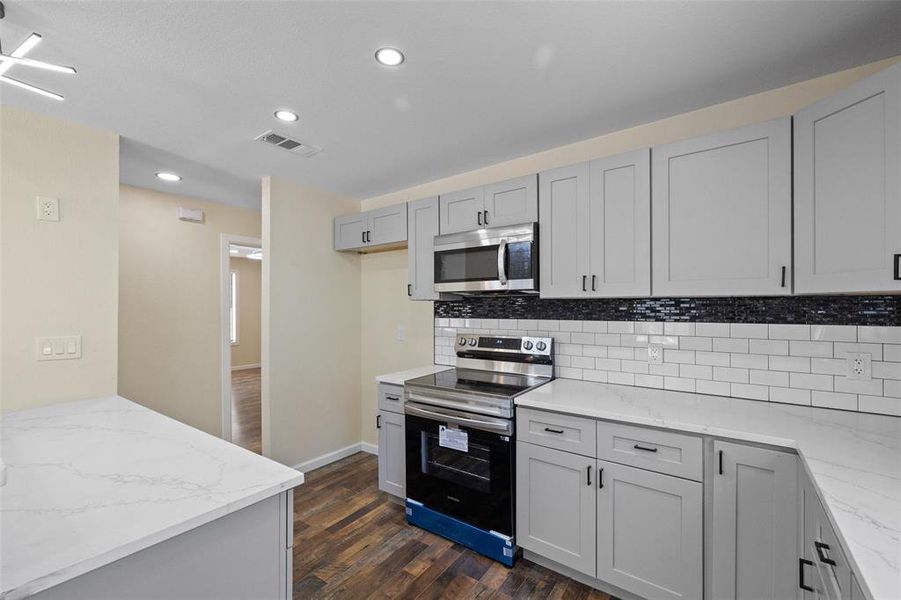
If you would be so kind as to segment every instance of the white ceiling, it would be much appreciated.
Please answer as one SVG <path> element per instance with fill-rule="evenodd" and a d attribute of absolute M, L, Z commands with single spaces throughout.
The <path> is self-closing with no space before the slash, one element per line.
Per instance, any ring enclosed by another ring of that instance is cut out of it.
<path fill-rule="evenodd" d="M 61 104 L 2 84 L 2 102 L 120 132 L 123 182 L 258 208 L 260 175 L 277 175 L 307 185 L 364 198 L 901 53 L 901 2 L 474 2 L 108 1 L 6 0 L 7 15 L 0 26 L 4 51 L 10 51 L 33 30 L 45 35 L 32 57 L 78 67 L 77 77 L 13 68 L 10 74 L 66 95 Z M 325 149 L 314 158 L 304 158 L 251 140 L 269 128 Z M 402 48 L 408 60 L 395 70 L 376 65 L 372 53 L 384 44 Z M 182 174 L 185 180 L 175 186 L 154 180 L 153 173 L 161 168 Z M 296 124 L 277 123 L 271 112 L 285 106 L 301 114 Z"/>

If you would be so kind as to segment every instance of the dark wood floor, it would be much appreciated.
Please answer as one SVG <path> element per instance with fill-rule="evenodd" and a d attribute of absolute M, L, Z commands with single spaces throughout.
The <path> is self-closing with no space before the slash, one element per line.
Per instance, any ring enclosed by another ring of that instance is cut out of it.
<path fill-rule="evenodd" d="M 511 570 L 461 546 L 406 523 L 403 506 L 377 488 L 377 457 L 359 453 L 305 475 L 307 483 L 295 490 L 294 545 L 294 599 L 321 598 L 361 599 L 365 598 L 446 599 L 479 598 L 506 599 L 519 598 L 583 600 L 612 600 L 609 596 L 521 558 Z"/>
<path fill-rule="evenodd" d="M 233 443 L 259 454 L 262 454 L 261 431 L 261 370 L 258 368 L 232 371 L 232 439 Z"/>

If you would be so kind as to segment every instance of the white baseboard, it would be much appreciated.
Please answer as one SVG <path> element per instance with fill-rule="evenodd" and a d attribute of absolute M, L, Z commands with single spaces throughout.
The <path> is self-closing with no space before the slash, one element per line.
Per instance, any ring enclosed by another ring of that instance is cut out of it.
<path fill-rule="evenodd" d="M 378 445 L 366 442 L 361 442 L 361 451 L 374 455 L 378 455 Z"/>
<path fill-rule="evenodd" d="M 231 367 L 231 371 L 246 370 L 258 368 L 262 368 L 260 363 L 256 363 L 254 364 L 236 365 Z"/>
<path fill-rule="evenodd" d="M 363 442 L 359 442 L 343 448 L 324 454 L 320 456 L 293 466 L 293 469 L 303 472 L 308 472 L 327 465 L 362 451 L 370 453 L 377 453 L 377 446 Z M 376 452 L 371 451 L 372 448 L 376 448 Z"/>

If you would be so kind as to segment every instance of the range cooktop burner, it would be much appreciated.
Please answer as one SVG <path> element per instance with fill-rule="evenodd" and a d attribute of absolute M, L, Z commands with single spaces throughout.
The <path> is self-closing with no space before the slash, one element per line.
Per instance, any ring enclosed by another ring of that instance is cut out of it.
<path fill-rule="evenodd" d="M 455 368 L 407 381 L 405 385 L 425 388 L 467 392 L 512 398 L 550 381 L 550 377 L 505 373 L 463 368 Z"/>

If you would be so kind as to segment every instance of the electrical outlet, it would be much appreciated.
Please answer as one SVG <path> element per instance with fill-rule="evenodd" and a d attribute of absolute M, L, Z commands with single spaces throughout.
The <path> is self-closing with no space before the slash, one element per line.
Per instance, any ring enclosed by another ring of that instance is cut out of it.
<path fill-rule="evenodd" d="M 846 370 L 848 379 L 853 380 L 860 380 L 867 381 L 871 379 L 872 375 L 871 353 L 846 353 Z"/>
<path fill-rule="evenodd" d="M 658 365 L 663 363 L 663 348 L 662 344 L 656 343 L 650 343 L 647 348 L 647 360 L 648 364 Z"/>
<path fill-rule="evenodd" d="M 37 200 L 37 219 L 40 221 L 59 222 L 59 202 L 57 198 L 42 197 L 38 195 Z"/>

